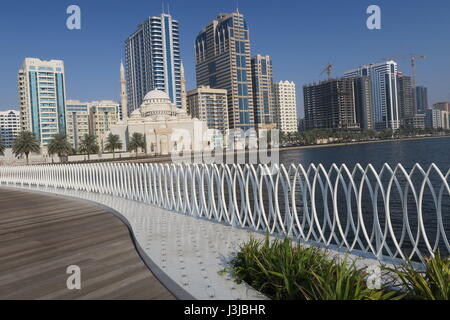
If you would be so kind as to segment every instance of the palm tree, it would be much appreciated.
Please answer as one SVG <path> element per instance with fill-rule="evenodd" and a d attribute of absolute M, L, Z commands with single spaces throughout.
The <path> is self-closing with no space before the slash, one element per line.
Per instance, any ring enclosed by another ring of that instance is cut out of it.
<path fill-rule="evenodd" d="M 36 152 L 36 153 L 40 151 L 40 145 L 36 138 L 35 134 L 31 132 L 27 131 L 23 131 L 18 134 L 17 138 L 13 141 L 12 150 L 15 156 L 18 157 L 25 155 L 26 156 L 26 160 L 27 166 L 29 163 L 29 154 L 32 152 Z"/>
<path fill-rule="evenodd" d="M 145 143 L 144 136 L 140 133 L 135 132 L 132 136 L 129 143 L 129 150 L 131 151 L 135 151 L 136 153 L 136 159 L 138 156 L 138 150 L 139 148 L 144 149 L 145 147 Z"/>
<path fill-rule="evenodd" d="M 57 134 L 53 136 L 53 137 L 49 142 L 47 147 L 48 151 L 48 154 L 51 155 L 57 154 L 60 160 L 60 162 L 63 162 L 63 157 L 68 156 L 71 152 L 72 154 L 73 149 L 71 145 L 67 140 L 67 136 L 64 134 Z"/>
<path fill-rule="evenodd" d="M 93 154 L 97 153 L 99 151 L 99 147 L 97 142 L 97 138 L 95 135 L 89 134 L 85 134 L 83 138 L 81 139 L 80 144 L 79 151 L 82 153 L 87 154 L 88 160 L 89 162 L 90 158 L 90 155 Z"/>
<path fill-rule="evenodd" d="M 111 133 L 110 133 L 106 141 L 105 149 L 113 152 L 113 159 L 115 159 L 115 150 L 120 149 L 122 149 L 123 145 L 120 139 L 119 135 L 114 135 Z"/>
<path fill-rule="evenodd" d="M 0 155 L 2 155 L 3 157 L 5 149 L 5 144 L 4 146 L 2 138 L 0 135 Z"/>

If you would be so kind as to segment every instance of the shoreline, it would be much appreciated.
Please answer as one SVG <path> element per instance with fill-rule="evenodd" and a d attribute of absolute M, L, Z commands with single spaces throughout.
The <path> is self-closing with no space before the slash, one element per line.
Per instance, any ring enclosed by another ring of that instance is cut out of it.
<path fill-rule="evenodd" d="M 395 139 L 385 140 L 373 140 L 353 142 L 341 143 L 334 143 L 317 145 L 301 146 L 285 147 L 278 149 L 281 151 L 289 151 L 305 149 L 327 148 L 334 147 L 340 147 L 358 145 L 368 144 L 381 143 L 390 143 L 402 141 L 411 141 L 420 140 L 437 139 L 450 138 L 450 135 L 441 136 L 419 137 L 415 137 Z"/>
<path fill-rule="evenodd" d="M 344 147 L 348 146 L 369 144 L 380 143 L 391 143 L 405 141 L 427 140 L 430 139 L 439 139 L 450 138 L 450 136 L 446 135 L 446 136 L 417 137 L 406 138 L 385 140 L 374 140 L 353 142 L 341 143 L 335 143 L 316 145 L 302 146 L 284 147 L 277 149 L 272 149 L 272 151 L 291 151 L 307 149 L 329 148 L 336 147 Z M 115 161 L 121 163 L 168 163 L 173 162 L 174 158 L 170 156 L 164 157 L 156 157 L 150 158 L 133 159 L 122 161 Z M 262 152 L 270 150 L 266 149 L 264 150 L 245 150 L 247 151 L 240 150 L 236 152 L 236 154 Z M 192 159 L 191 157 L 180 157 L 175 159 L 179 160 L 177 161 Z"/>

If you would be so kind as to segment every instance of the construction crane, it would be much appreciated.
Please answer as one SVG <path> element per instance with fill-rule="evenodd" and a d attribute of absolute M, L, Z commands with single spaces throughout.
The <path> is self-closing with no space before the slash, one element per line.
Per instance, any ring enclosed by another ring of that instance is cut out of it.
<path fill-rule="evenodd" d="M 325 69 L 321 72 L 320 76 L 321 76 L 326 73 L 328 75 L 328 79 L 331 79 L 331 77 L 333 66 L 332 64 L 328 64 Z"/>

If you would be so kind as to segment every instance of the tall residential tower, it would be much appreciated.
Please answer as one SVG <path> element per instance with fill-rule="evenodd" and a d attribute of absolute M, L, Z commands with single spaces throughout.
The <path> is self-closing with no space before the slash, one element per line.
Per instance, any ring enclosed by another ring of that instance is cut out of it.
<path fill-rule="evenodd" d="M 281 81 L 274 84 L 273 88 L 274 98 L 275 120 L 277 124 L 278 129 L 282 132 L 286 133 L 290 133 L 297 132 L 298 130 L 297 104 L 296 101 L 296 86 L 294 82 L 285 81 Z"/>
<path fill-rule="evenodd" d="M 373 120 L 375 124 L 375 128 L 378 130 L 389 128 L 396 130 L 400 128 L 400 119 L 398 103 L 397 87 L 398 81 L 397 82 L 398 67 L 396 61 L 385 61 L 387 62 L 376 63 L 364 65 L 354 70 L 349 71 L 345 73 L 345 77 L 349 77 L 368 76 L 370 80 L 372 92 Z"/>
<path fill-rule="evenodd" d="M 66 128 L 65 116 L 66 102 L 64 64 L 62 60 L 55 60 L 45 61 L 34 58 L 26 58 L 21 68 L 18 73 L 18 81 L 19 101 L 21 117 L 21 124 L 22 130 L 31 131 L 35 134 L 37 139 L 41 144 L 46 145 L 55 134 L 59 133 L 66 134 Z"/>
<path fill-rule="evenodd" d="M 269 55 L 264 56 L 258 54 L 252 58 L 251 62 L 252 72 L 253 102 L 254 107 L 255 125 L 258 129 L 272 129 L 273 121 L 273 79 L 272 62 Z"/>
<path fill-rule="evenodd" d="M 230 14 L 220 14 L 217 19 L 212 21 L 203 29 L 199 33 L 195 41 L 196 73 L 197 83 L 197 87 L 205 86 L 209 86 L 214 89 L 223 89 L 227 90 L 228 99 L 228 109 L 229 125 L 231 129 L 242 129 L 245 131 L 249 129 L 254 129 L 255 125 L 254 118 L 251 70 L 250 39 L 248 26 L 242 14 L 237 11 Z"/>
<path fill-rule="evenodd" d="M 421 86 L 416 86 L 416 108 L 418 113 L 425 113 L 425 110 L 429 107 L 428 102 L 428 91 L 427 87 Z"/>
<path fill-rule="evenodd" d="M 166 92 L 171 100 L 178 108 L 182 108 L 181 85 L 181 63 L 179 39 L 179 25 L 177 20 L 172 19 L 171 15 L 167 14 L 162 14 L 159 16 L 150 17 L 138 26 L 136 31 L 125 40 L 126 77 L 128 97 L 128 108 L 129 114 L 140 106 L 143 101 L 144 96 L 149 92 L 156 89 Z"/>

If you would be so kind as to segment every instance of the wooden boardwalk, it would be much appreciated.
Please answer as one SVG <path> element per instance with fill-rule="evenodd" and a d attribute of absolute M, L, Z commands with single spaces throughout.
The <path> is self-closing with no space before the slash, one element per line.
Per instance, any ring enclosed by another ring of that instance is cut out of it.
<path fill-rule="evenodd" d="M 173 295 L 155 278 L 138 255 L 132 242 L 127 227 L 111 213 L 91 205 L 55 197 L 0 188 L 0 299 L 134 299 L 139 300 L 162 299 L 174 299 Z M 78 265 L 81 269 L 81 290 L 69 291 L 66 285 L 67 277 L 66 270 L 69 265 Z"/>

